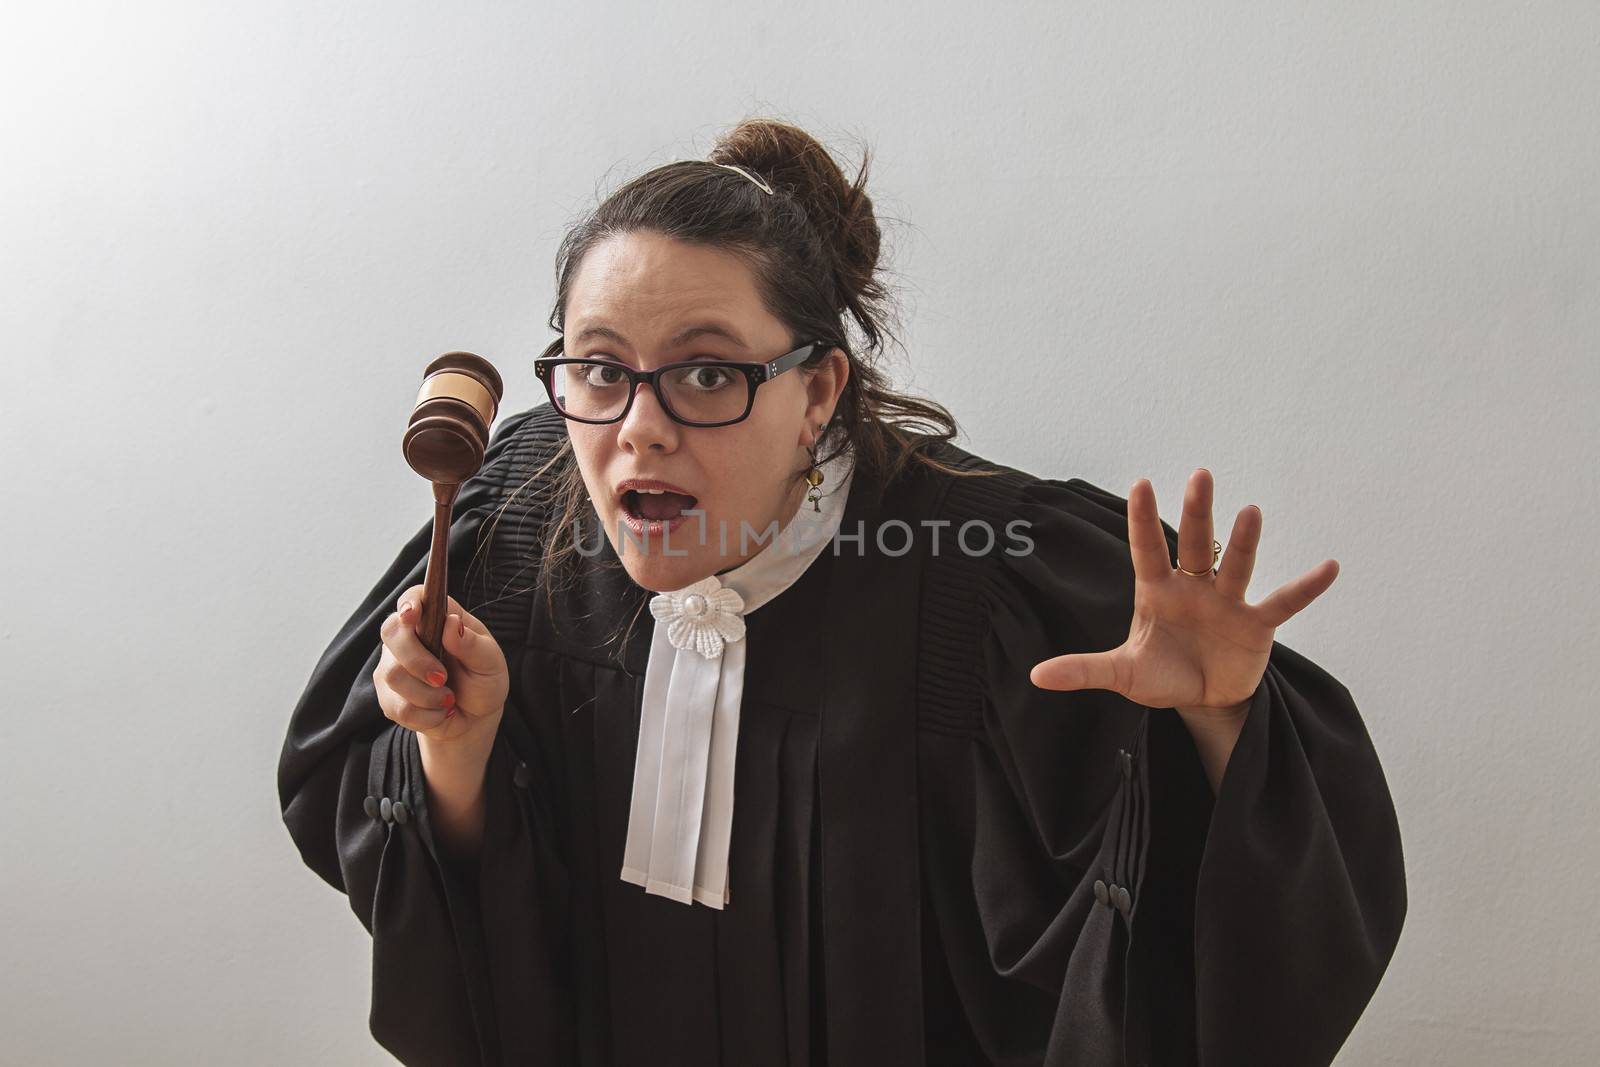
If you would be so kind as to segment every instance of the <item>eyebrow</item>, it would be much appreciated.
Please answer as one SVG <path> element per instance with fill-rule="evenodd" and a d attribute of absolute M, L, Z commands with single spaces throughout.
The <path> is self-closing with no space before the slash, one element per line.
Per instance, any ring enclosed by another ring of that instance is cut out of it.
<path fill-rule="evenodd" d="M 730 328 L 716 323 L 702 323 L 687 327 L 680 331 L 669 340 L 669 347 L 676 347 L 696 338 L 704 335 L 719 336 L 742 348 L 749 348 L 740 336 Z M 622 345 L 629 345 L 628 341 L 620 332 L 603 325 L 594 325 L 586 328 L 577 335 L 576 342 L 581 342 L 592 337 L 606 338 Z"/>

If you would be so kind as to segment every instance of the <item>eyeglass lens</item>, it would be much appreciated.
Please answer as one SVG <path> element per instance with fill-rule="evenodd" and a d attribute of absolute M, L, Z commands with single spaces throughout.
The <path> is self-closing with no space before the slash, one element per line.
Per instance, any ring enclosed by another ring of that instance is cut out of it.
<path fill-rule="evenodd" d="M 658 395 L 672 414 L 681 420 L 694 423 L 716 423 L 742 417 L 749 400 L 749 382 L 743 373 L 719 367 L 712 361 L 672 369 L 656 379 Z M 603 362 L 565 363 L 554 368 L 554 389 L 558 410 L 576 418 L 605 420 L 616 418 L 626 406 L 629 398 L 629 378 L 615 363 Z"/>

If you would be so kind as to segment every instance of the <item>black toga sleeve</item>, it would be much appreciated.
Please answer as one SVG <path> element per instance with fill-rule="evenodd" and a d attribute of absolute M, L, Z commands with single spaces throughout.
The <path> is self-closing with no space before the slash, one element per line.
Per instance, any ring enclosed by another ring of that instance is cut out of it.
<path fill-rule="evenodd" d="M 1021 983 L 1038 1006 L 1045 1064 L 1155 1064 L 1330 1064 L 1371 997 L 1395 948 L 1407 907 L 1398 821 L 1377 755 L 1348 689 L 1311 661 L 1277 642 L 1215 798 L 1187 730 L 1173 709 L 1146 709 L 1108 690 L 1040 690 L 1028 678 L 1034 664 L 1061 654 L 1110 650 L 1125 641 L 1132 614 L 1133 572 L 1127 537 L 1126 499 L 1075 478 L 1036 481 L 1022 488 L 1017 510 L 1035 547 L 1023 555 L 996 554 L 985 590 L 984 725 L 975 741 L 972 882 L 983 951 L 995 973 Z M 1010 1032 L 975 984 L 979 1035 L 997 1060 L 1026 1036 L 1026 1011 L 1014 1007 Z M 1173 560 L 1177 533 L 1163 521 Z"/>
<path fill-rule="evenodd" d="M 505 595 L 494 581 L 483 596 L 466 596 L 473 574 L 481 575 L 490 527 L 506 526 L 499 543 L 528 548 L 530 515 L 501 507 L 526 476 L 532 436 L 548 444 L 559 426 L 546 407 L 508 414 L 494 431 L 480 471 L 461 485 L 453 505 L 449 544 L 449 593 L 491 627 L 512 668 L 513 688 L 488 765 L 485 833 L 477 869 L 455 867 L 434 841 L 416 733 L 387 720 L 378 703 L 372 675 L 382 652 L 379 628 L 406 587 L 422 582 L 432 538 L 431 521 L 411 538 L 324 651 L 293 711 L 278 768 L 278 787 L 284 822 L 305 863 L 341 893 L 373 939 L 370 1029 L 376 1040 L 406 1065 L 460 1065 L 526 1061 L 565 1062 L 573 1032 L 560 978 L 564 949 L 534 898 L 535 877 L 558 887 L 565 879 L 536 782 L 506 724 L 522 716 L 516 682 L 521 643 L 490 620 L 515 617 L 515 605 L 477 606 Z M 536 560 L 511 561 L 525 571 Z"/>

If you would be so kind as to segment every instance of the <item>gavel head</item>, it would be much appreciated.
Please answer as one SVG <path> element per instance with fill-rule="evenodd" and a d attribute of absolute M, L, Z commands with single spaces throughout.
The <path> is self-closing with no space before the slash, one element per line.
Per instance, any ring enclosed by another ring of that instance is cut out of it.
<path fill-rule="evenodd" d="M 460 484 L 479 471 L 503 390 L 501 376 L 487 360 L 470 352 L 447 352 L 429 363 L 402 444 L 407 463 L 422 476 L 435 483 Z"/>

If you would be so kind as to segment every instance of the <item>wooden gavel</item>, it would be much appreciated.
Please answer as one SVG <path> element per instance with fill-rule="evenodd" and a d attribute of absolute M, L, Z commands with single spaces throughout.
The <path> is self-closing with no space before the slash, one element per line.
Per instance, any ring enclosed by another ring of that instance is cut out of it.
<path fill-rule="evenodd" d="M 488 361 L 470 352 L 447 352 L 429 363 L 402 442 L 406 461 L 415 471 L 432 482 L 435 507 L 432 541 L 427 563 L 421 612 L 416 632 L 429 651 L 442 660 L 442 633 L 448 606 L 448 538 L 454 502 L 461 484 L 480 470 L 503 391 L 502 378 Z"/>

